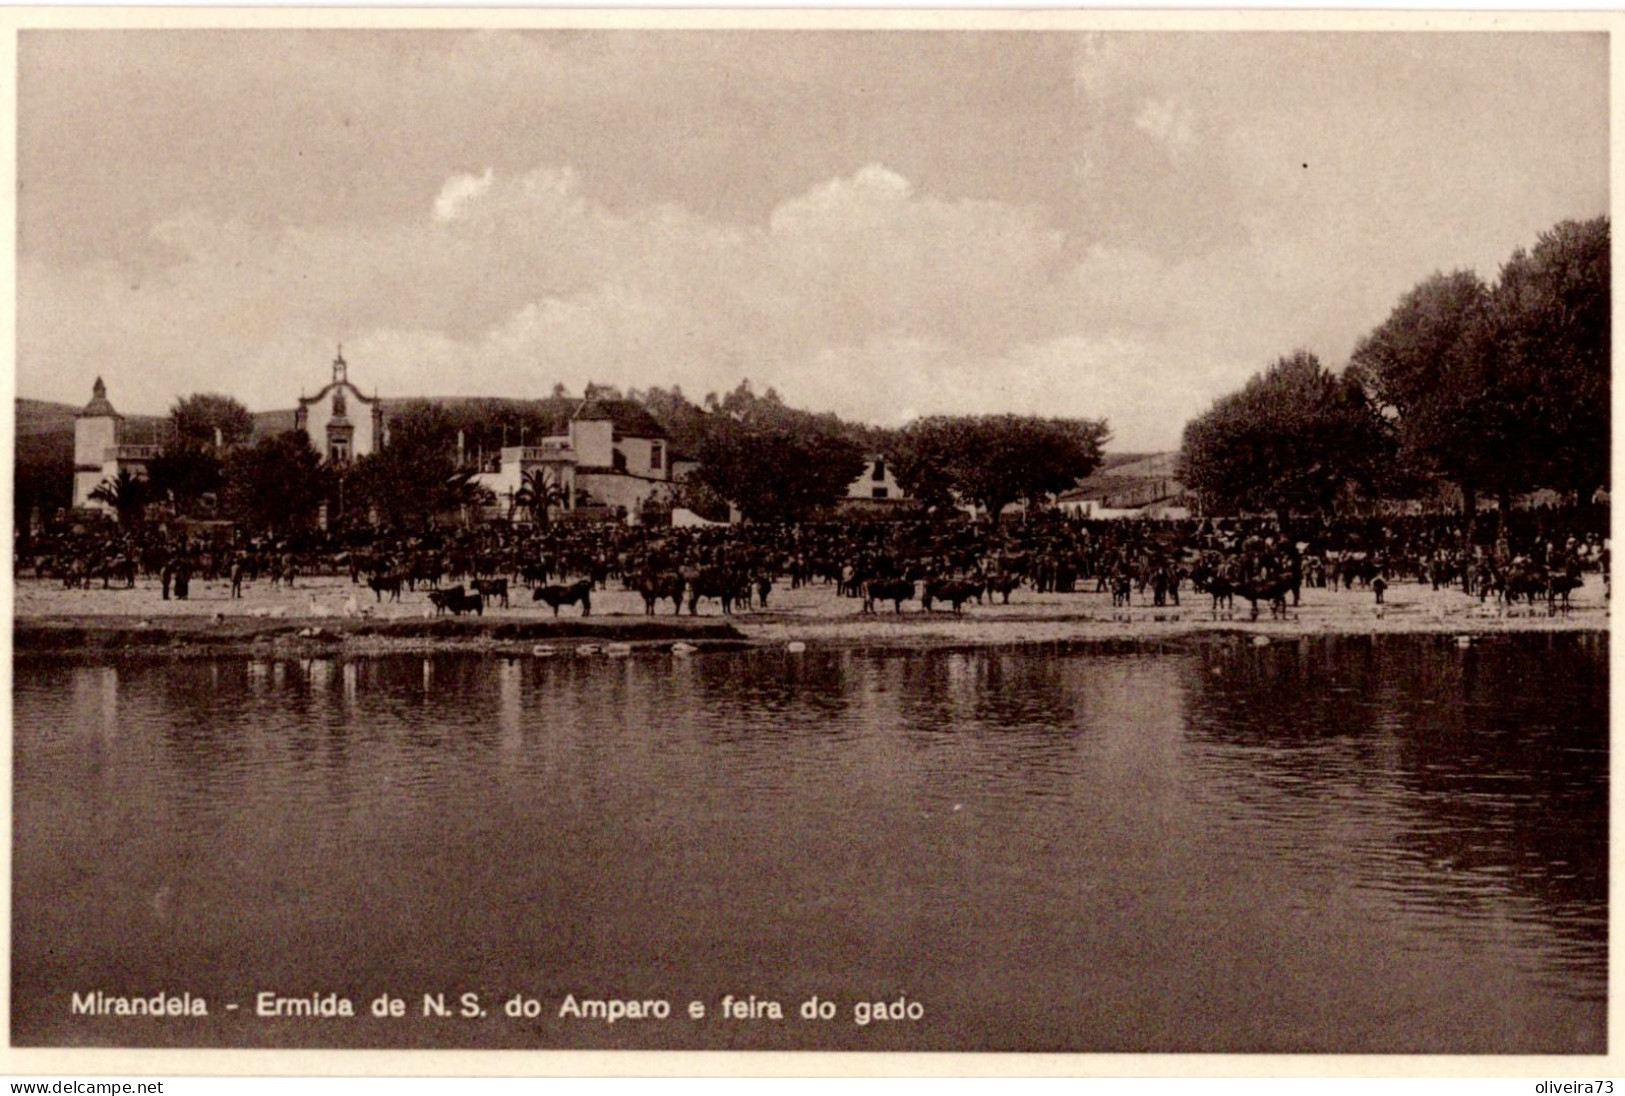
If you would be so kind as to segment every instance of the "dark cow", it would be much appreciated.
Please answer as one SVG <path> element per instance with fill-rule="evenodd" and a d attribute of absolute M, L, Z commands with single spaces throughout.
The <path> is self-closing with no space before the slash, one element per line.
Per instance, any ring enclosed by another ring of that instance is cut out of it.
<path fill-rule="evenodd" d="M 1212 611 L 1216 614 L 1222 602 L 1228 610 L 1233 610 L 1236 588 L 1233 582 L 1227 577 L 1220 575 L 1215 575 L 1208 579 L 1204 591 L 1212 597 Z"/>
<path fill-rule="evenodd" d="M 646 573 L 639 580 L 636 588 L 643 599 L 646 607 L 646 615 L 654 615 L 659 601 L 670 598 L 674 604 L 674 614 L 680 614 L 683 595 L 686 584 L 683 576 L 675 572 Z"/>
<path fill-rule="evenodd" d="M 999 593 L 1002 598 L 1002 604 L 1008 605 L 1011 592 L 1020 587 L 1022 581 L 1019 576 L 1012 574 L 995 574 L 989 578 L 986 585 L 988 594 Z"/>
<path fill-rule="evenodd" d="M 1583 579 L 1578 573 L 1558 571 L 1551 574 L 1548 579 L 1547 592 L 1550 614 L 1556 614 L 1559 598 L 1561 598 L 1563 610 L 1567 611 L 1570 607 L 1570 595 L 1573 590 L 1580 588 L 1583 584 Z"/>
<path fill-rule="evenodd" d="M 584 616 L 591 614 L 590 596 L 592 585 L 591 579 L 584 579 L 568 585 L 547 585 L 536 588 L 533 593 L 533 600 L 541 601 L 551 606 L 556 617 L 561 606 L 567 604 L 581 604 Z"/>
<path fill-rule="evenodd" d="M 445 573 L 445 566 L 442 560 L 434 556 L 428 556 L 414 560 L 407 574 L 409 588 L 414 591 L 419 583 L 428 585 L 431 589 L 437 588 Z"/>
<path fill-rule="evenodd" d="M 955 615 L 962 615 L 962 608 L 965 602 L 979 598 L 983 592 L 980 584 L 963 580 L 927 580 L 922 597 L 922 608 L 926 611 L 933 611 L 933 601 L 944 601 L 950 604 Z"/>
<path fill-rule="evenodd" d="M 117 580 L 126 588 L 134 588 L 138 564 L 133 557 L 119 556 L 107 562 L 102 568 L 103 588 L 109 588 L 110 580 Z"/>
<path fill-rule="evenodd" d="M 715 597 L 720 601 L 724 615 L 731 615 L 735 603 L 749 607 L 750 591 L 750 581 L 748 576 L 723 568 L 702 568 L 688 582 L 688 602 L 691 615 L 697 615 L 697 604 L 702 597 Z"/>
<path fill-rule="evenodd" d="M 900 614 L 902 601 L 913 600 L 917 591 L 914 583 L 905 579 L 876 579 L 866 583 L 862 612 L 873 614 L 876 610 L 875 605 L 877 601 L 891 601 L 894 605 L 894 612 Z"/>
<path fill-rule="evenodd" d="M 470 611 L 482 616 L 484 600 L 478 593 L 469 594 L 460 584 L 443 590 L 432 590 L 428 592 L 429 599 L 436 609 L 436 615 L 443 615 L 448 609 L 457 616 Z"/>
<path fill-rule="evenodd" d="M 1211 563 L 1205 562 L 1198 564 L 1191 572 L 1192 583 L 1197 592 L 1210 595 L 1212 602 L 1212 612 L 1216 616 L 1222 604 L 1228 609 L 1233 611 L 1236 586 L 1224 568 L 1215 567 Z"/>
<path fill-rule="evenodd" d="M 1541 570 L 1527 561 L 1514 561 L 1503 573 L 1501 583 L 1501 594 L 1507 604 L 1514 604 L 1521 598 L 1528 600 L 1531 605 L 1540 597 L 1549 595 L 1549 579 Z"/>
<path fill-rule="evenodd" d="M 367 585 L 375 594 L 376 601 L 381 602 L 384 593 L 389 593 L 392 601 L 399 601 L 401 596 L 401 589 L 403 582 L 403 576 L 399 573 L 386 574 L 382 573 L 376 573 L 368 577 Z"/>
<path fill-rule="evenodd" d="M 1267 575 L 1261 578 L 1235 585 L 1235 593 L 1249 601 L 1251 608 L 1251 619 L 1258 619 L 1258 601 L 1267 601 L 1272 617 L 1286 617 L 1286 596 L 1293 590 L 1294 582 L 1290 575 Z"/>
<path fill-rule="evenodd" d="M 484 597 L 488 603 L 500 598 L 501 607 L 509 608 L 509 599 L 508 580 L 505 576 L 501 578 L 477 579 L 473 582 L 474 589 Z"/>

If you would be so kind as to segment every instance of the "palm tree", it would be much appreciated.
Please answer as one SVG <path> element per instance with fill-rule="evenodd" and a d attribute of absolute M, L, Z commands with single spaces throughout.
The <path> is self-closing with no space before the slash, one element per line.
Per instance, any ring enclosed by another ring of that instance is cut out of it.
<path fill-rule="evenodd" d="M 510 513 L 514 509 L 528 510 L 536 522 L 545 527 L 548 523 L 549 511 L 552 506 L 563 506 L 567 501 L 567 495 L 563 487 L 557 480 L 555 474 L 546 469 L 538 468 L 525 472 L 522 477 L 521 487 L 513 497 Z"/>
<path fill-rule="evenodd" d="M 449 508 L 454 507 L 461 511 L 465 525 L 471 512 L 496 503 L 496 495 L 490 488 L 476 481 L 477 472 L 473 467 L 455 470 L 444 482 L 445 498 Z"/>
<path fill-rule="evenodd" d="M 108 505 L 116 512 L 120 526 L 127 528 L 138 521 L 148 500 L 149 486 L 146 479 L 134 475 L 128 468 L 123 468 L 112 480 L 104 480 L 89 494 L 88 498 Z"/>

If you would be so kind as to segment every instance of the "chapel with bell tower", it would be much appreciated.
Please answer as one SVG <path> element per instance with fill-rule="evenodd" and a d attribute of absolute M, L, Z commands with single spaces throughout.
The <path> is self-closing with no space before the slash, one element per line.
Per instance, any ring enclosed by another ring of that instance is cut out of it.
<path fill-rule="evenodd" d="M 304 430 L 323 459 L 334 464 L 344 464 L 377 451 L 386 441 L 382 404 L 376 393 L 369 398 L 348 380 L 348 365 L 340 345 L 332 364 L 331 381 L 312 397 L 301 395 L 295 415 L 295 428 Z"/>

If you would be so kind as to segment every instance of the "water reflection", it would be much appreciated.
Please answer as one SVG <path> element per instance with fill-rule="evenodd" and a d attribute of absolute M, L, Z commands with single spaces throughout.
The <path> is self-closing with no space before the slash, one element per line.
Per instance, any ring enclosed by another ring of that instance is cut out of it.
<path fill-rule="evenodd" d="M 1177 649 L 847 650 L 585 658 L 235 659 L 95 665 L 19 659 L 15 680 L 14 1035 L 20 1043 L 100 1038 L 234 1043 L 272 1037 L 221 1025 L 177 1034 L 72 1027 L 57 999 L 90 978 L 113 992 L 182 983 L 223 996 L 272 981 L 357 993 L 429 991 L 457 981 L 511 991 L 613 986 L 625 993 L 905 993 L 930 999 L 934 1024 L 908 1029 L 744 1035 L 713 1026 L 681 1036 L 594 1036 L 566 1026 L 492 1024 L 454 1034 L 356 1027 L 354 1045 L 821 1045 L 859 1049 L 1589 1051 L 1602 1048 L 1606 991 L 1607 640 L 1558 635 L 1458 645 L 1434 637 L 1194 644 Z"/>

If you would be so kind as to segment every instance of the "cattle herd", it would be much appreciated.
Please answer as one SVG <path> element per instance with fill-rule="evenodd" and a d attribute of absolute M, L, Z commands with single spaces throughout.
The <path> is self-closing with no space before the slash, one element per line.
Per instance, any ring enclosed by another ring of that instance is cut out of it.
<path fill-rule="evenodd" d="M 1470 525 L 1458 515 L 1292 521 L 1286 528 L 1269 519 L 1219 519 L 1166 522 L 1083 521 L 1047 511 L 993 525 L 959 520 L 850 521 L 680 529 L 556 523 L 545 529 L 496 525 L 409 534 L 370 529 L 339 533 L 308 531 L 288 536 L 192 541 L 153 528 L 131 533 L 96 527 L 17 543 L 15 574 L 79 587 L 132 588 L 141 577 L 161 584 L 164 597 L 187 598 L 192 579 L 230 580 L 231 598 L 262 584 L 278 588 L 312 575 L 345 575 L 379 604 L 422 589 L 435 614 L 464 614 L 511 608 L 510 591 L 526 587 L 531 604 L 591 614 L 593 595 L 613 582 L 640 595 L 646 613 L 697 614 L 714 602 L 722 614 L 767 608 L 775 586 L 827 585 L 857 603 L 857 613 L 951 610 L 1029 590 L 1040 593 L 1109 592 L 1113 606 L 1176 606 L 1188 590 L 1212 613 L 1235 612 L 1238 598 L 1256 618 L 1262 605 L 1283 614 L 1305 587 L 1371 591 L 1377 601 L 1397 581 L 1421 582 L 1508 604 L 1541 602 L 1557 613 L 1588 570 L 1608 576 L 1607 511 L 1591 507 L 1481 515 Z"/>

